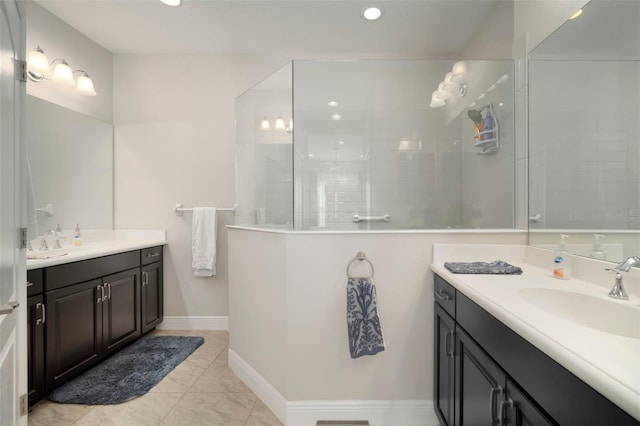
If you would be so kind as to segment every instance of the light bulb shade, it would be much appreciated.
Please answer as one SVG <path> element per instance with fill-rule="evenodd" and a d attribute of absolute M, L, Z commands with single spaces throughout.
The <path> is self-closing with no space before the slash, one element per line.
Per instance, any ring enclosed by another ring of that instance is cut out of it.
<path fill-rule="evenodd" d="M 175 7 L 182 5 L 181 4 L 181 0 L 159 0 L 164 4 L 168 6 Z"/>
<path fill-rule="evenodd" d="M 459 61 L 454 64 L 452 68 L 452 74 L 454 77 L 457 76 L 466 75 L 467 73 L 467 67 L 465 62 L 461 61 Z"/>
<path fill-rule="evenodd" d="M 430 107 L 434 108 L 441 107 L 445 105 L 445 101 L 439 98 L 438 97 L 438 92 L 437 90 L 432 93 L 431 104 L 430 102 Z"/>
<path fill-rule="evenodd" d="M 53 71 L 52 80 L 57 83 L 68 86 L 74 86 L 75 82 L 73 76 L 72 71 L 68 64 L 65 60 L 58 60 L 61 61 L 57 63 Z"/>
<path fill-rule="evenodd" d="M 285 124 L 284 120 L 280 117 L 279 117 L 275 120 L 274 127 L 277 130 L 285 130 Z"/>
<path fill-rule="evenodd" d="M 260 129 L 263 130 L 268 130 L 270 129 L 270 125 L 269 121 L 265 118 L 261 120 L 260 125 Z"/>
<path fill-rule="evenodd" d="M 94 88 L 92 80 L 87 73 L 83 73 L 78 76 L 76 84 L 76 93 L 87 96 L 96 96 L 97 94 Z"/>
<path fill-rule="evenodd" d="M 453 95 L 453 93 L 445 88 L 447 85 L 443 82 L 441 82 L 438 87 L 436 96 L 437 98 L 442 100 L 446 100 L 450 99 Z M 450 84 L 447 86 L 451 86 Z"/>
<path fill-rule="evenodd" d="M 48 77 L 52 74 L 49 67 L 49 61 L 47 57 L 42 50 L 39 46 L 29 52 L 27 59 L 27 70 L 39 76 Z"/>

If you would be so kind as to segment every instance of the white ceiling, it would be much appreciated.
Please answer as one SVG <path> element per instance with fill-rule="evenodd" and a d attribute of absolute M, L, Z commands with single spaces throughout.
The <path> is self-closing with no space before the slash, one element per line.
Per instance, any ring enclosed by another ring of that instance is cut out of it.
<path fill-rule="evenodd" d="M 42 6 L 108 50 L 114 53 L 171 53 L 260 54 L 298 53 L 311 54 L 333 53 L 384 54 L 390 53 L 423 57 L 444 57 L 461 53 L 470 43 L 496 3 L 503 0 L 395 0 L 391 1 L 333 0 L 290 0 L 286 1 L 254 0 L 183 0 L 182 6 L 175 8 L 168 7 L 156 0 L 35 0 Z M 383 18 L 375 22 L 366 22 L 362 17 L 363 8 L 374 3 L 383 8 Z"/>

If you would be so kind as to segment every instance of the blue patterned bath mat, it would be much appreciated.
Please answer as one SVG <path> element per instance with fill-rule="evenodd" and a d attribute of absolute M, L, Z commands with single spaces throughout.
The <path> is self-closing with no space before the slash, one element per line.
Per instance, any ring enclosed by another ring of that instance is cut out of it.
<path fill-rule="evenodd" d="M 117 404 L 145 394 L 204 342 L 203 337 L 146 335 L 89 370 L 52 391 L 49 397 L 53 402 L 93 405 Z"/>

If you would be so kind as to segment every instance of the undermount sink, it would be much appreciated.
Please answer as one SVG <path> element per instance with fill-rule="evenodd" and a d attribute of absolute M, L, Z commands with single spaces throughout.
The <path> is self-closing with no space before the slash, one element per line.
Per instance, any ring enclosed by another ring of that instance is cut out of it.
<path fill-rule="evenodd" d="M 551 314 L 568 321 L 603 332 L 636 339 L 640 339 L 640 307 L 629 304 L 631 302 L 618 302 L 580 293 L 562 290 L 543 288 L 529 288 L 518 291 L 519 295 L 537 308 Z"/>

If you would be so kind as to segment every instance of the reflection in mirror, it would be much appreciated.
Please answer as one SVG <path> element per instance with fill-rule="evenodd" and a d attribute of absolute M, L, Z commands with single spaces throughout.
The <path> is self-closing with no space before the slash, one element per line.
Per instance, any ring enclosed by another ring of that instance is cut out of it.
<path fill-rule="evenodd" d="M 58 224 L 64 230 L 72 230 L 78 223 L 82 229 L 111 229 L 113 225 L 113 129 L 111 124 L 31 96 L 26 97 L 26 111 L 25 140 L 27 156 L 27 180 L 28 238 L 32 240 L 42 235 L 48 230 L 55 230 Z"/>
<path fill-rule="evenodd" d="M 572 253 L 615 262 L 640 253 L 640 180 L 638 175 L 640 96 L 640 33 L 638 22 L 640 2 L 591 1 L 577 19 L 569 20 L 530 54 L 529 69 L 529 202 L 530 244 L 547 248 L 557 248 L 561 233 L 570 234 L 567 246 Z"/>

